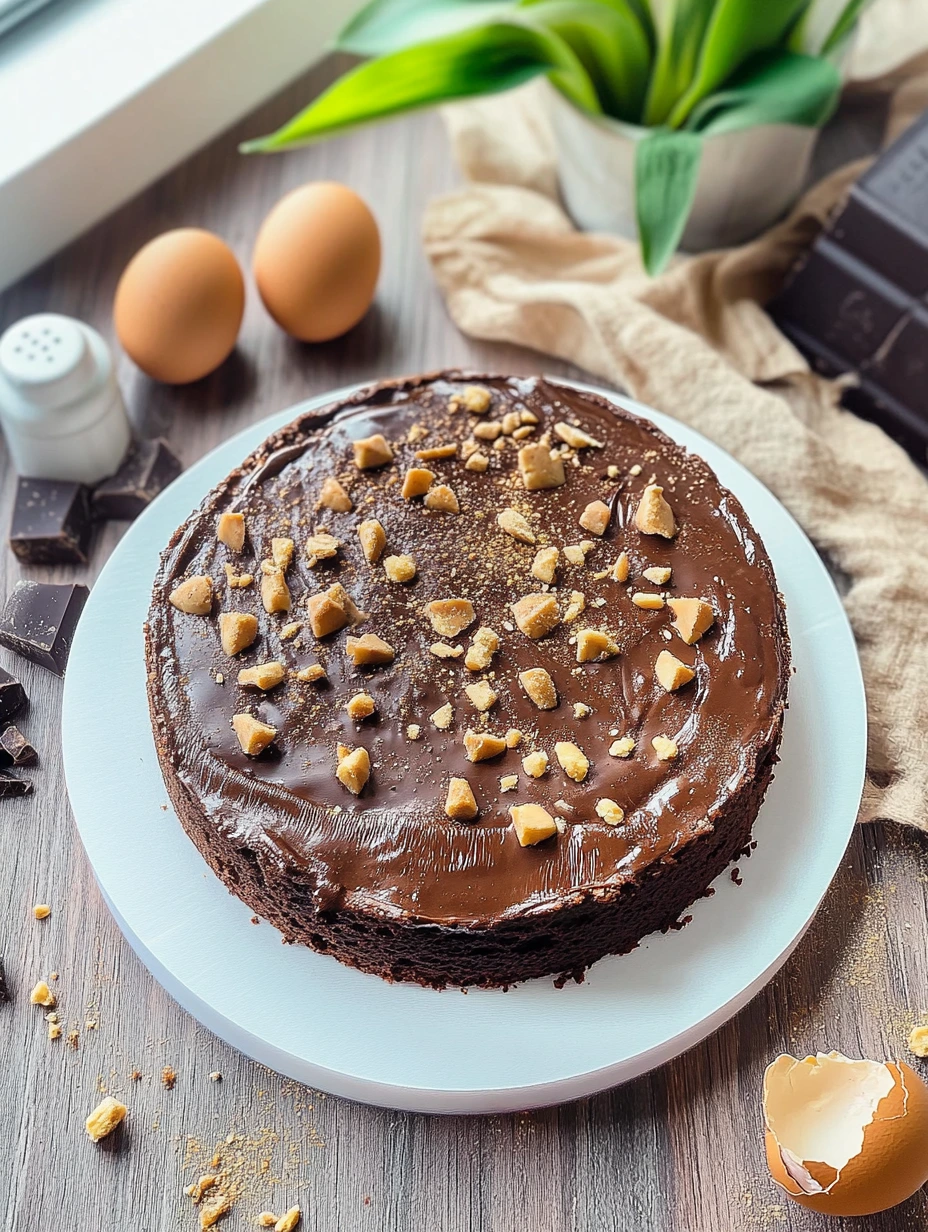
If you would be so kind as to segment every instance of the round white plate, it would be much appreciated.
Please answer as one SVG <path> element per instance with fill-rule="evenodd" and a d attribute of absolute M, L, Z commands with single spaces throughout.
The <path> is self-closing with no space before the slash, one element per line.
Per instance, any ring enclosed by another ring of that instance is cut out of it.
<path fill-rule="evenodd" d="M 358 1100 L 409 1110 L 471 1113 L 522 1109 L 584 1096 L 639 1075 L 697 1043 L 747 1003 L 787 958 L 814 915 L 848 843 L 862 791 L 866 742 L 865 700 L 855 646 L 841 603 L 819 557 L 794 520 L 762 485 L 718 446 L 666 416 L 600 389 L 616 402 L 649 417 L 673 438 L 703 456 L 740 499 L 769 550 L 787 606 L 795 667 L 779 768 L 755 826 L 756 851 L 741 863 L 742 886 L 721 874 L 713 897 L 697 902 L 687 928 L 648 938 L 631 955 L 605 958 L 590 968 L 584 983 L 557 989 L 549 977 L 507 991 L 437 991 L 383 981 L 301 947 L 283 945 L 272 926 L 250 924 L 251 911 L 215 878 L 186 836 L 169 806 L 155 753 L 146 699 L 142 631 L 160 550 L 213 484 L 219 481 L 272 431 L 337 393 L 276 414 L 228 441 L 181 476 L 131 527 L 101 574 L 81 619 L 68 667 L 63 710 L 64 768 L 77 825 L 100 886 L 124 934 L 160 983 L 203 1024 L 256 1060 L 311 1086 Z M 99 724 L 118 737 L 100 747 Z"/>

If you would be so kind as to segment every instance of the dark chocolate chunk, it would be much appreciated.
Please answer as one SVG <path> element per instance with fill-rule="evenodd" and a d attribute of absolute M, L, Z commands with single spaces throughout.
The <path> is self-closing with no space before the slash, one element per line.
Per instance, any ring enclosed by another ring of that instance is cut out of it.
<path fill-rule="evenodd" d="M 30 781 L 21 779 L 6 773 L 0 773 L 0 799 L 26 796 L 33 792 L 33 785 Z"/>
<path fill-rule="evenodd" d="M 13 724 L 0 732 L 0 765 L 10 765 L 19 766 L 35 764 L 38 759 L 36 750 Z"/>
<path fill-rule="evenodd" d="M 89 489 L 77 483 L 20 477 L 18 483 L 9 536 L 10 547 L 19 559 L 33 564 L 87 563 L 92 524 L 89 503 Z"/>
<path fill-rule="evenodd" d="M 25 706 L 27 699 L 25 691 L 19 680 L 0 668 L 0 723 L 5 723 L 14 717 Z"/>
<path fill-rule="evenodd" d="M 138 443 L 130 450 L 117 473 L 97 486 L 90 498 L 93 517 L 103 520 L 131 520 L 138 516 L 181 472 L 182 465 L 165 440 L 159 438 Z"/>
<path fill-rule="evenodd" d="M 4 961 L 0 955 L 0 1003 L 8 1003 L 12 1000 L 5 970 Z"/>
<path fill-rule="evenodd" d="M 63 676 L 80 614 L 89 595 L 88 587 L 78 584 L 60 585 L 25 581 L 17 584 L 0 615 L 0 643 L 29 661 Z"/>

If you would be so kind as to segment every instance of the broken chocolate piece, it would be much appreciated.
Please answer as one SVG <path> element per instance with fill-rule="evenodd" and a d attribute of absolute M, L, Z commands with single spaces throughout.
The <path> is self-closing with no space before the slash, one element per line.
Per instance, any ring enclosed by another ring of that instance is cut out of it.
<path fill-rule="evenodd" d="M 94 518 L 101 520 L 133 520 L 182 472 L 182 464 L 163 438 L 139 442 L 130 449 L 116 474 L 100 483 L 93 492 L 91 499 L 91 510 Z"/>
<path fill-rule="evenodd" d="M 27 660 L 63 677 L 79 617 L 89 594 L 88 587 L 78 584 L 60 585 L 25 581 L 17 584 L 0 615 L 0 643 Z"/>
<path fill-rule="evenodd" d="M 33 785 L 30 781 L 21 779 L 7 773 L 0 773 L 0 799 L 7 798 L 22 797 L 31 794 L 33 790 Z"/>
<path fill-rule="evenodd" d="M 20 560 L 31 564 L 87 563 L 92 524 L 90 516 L 88 488 L 76 483 L 19 477 L 9 535 L 10 548 Z"/>
<path fill-rule="evenodd" d="M 0 765 L 10 765 L 19 766 L 35 764 L 38 760 L 36 750 L 13 724 L 0 733 Z"/>
<path fill-rule="evenodd" d="M 0 667 L 0 723 L 6 722 L 13 718 L 25 705 L 27 701 L 26 693 L 20 681 Z"/>

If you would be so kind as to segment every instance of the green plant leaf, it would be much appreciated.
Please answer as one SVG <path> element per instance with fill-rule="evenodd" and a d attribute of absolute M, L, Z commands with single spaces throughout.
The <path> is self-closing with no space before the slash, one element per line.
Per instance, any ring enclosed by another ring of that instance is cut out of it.
<path fill-rule="evenodd" d="M 546 72 L 558 88 L 580 107 L 595 114 L 601 111 L 592 83 L 572 50 L 555 34 L 513 21 L 492 23 L 393 53 L 359 66 L 339 79 L 303 111 L 274 133 L 242 144 L 242 152 L 270 152 L 315 140 L 369 121 L 451 100 L 502 91 Z"/>
<path fill-rule="evenodd" d="M 656 36 L 656 55 L 644 112 L 644 123 L 650 126 L 660 125 L 665 122 L 673 106 L 692 81 L 703 40 L 716 0 L 651 0 Z"/>
<path fill-rule="evenodd" d="M 873 0 L 849 0 L 823 43 L 820 54 L 826 56 L 832 54 L 851 32 L 864 9 L 870 4 Z"/>
<path fill-rule="evenodd" d="M 636 217 L 643 264 L 652 277 L 661 272 L 679 244 L 694 199 L 704 138 L 700 134 L 659 129 L 642 138 L 636 145 L 635 173 Z"/>
<path fill-rule="evenodd" d="M 807 55 L 829 56 L 839 47 L 852 30 L 863 11 L 873 0 L 813 0 L 793 30 L 789 42 L 790 49 Z"/>
<path fill-rule="evenodd" d="M 681 127 L 697 103 L 720 88 L 751 56 L 762 51 L 774 49 L 784 42 L 797 19 L 808 5 L 809 0 L 718 0 L 706 31 L 693 79 L 670 113 L 667 123 L 672 129 Z"/>
<path fill-rule="evenodd" d="M 827 60 L 788 52 L 775 52 L 753 57 L 725 88 L 702 100 L 691 112 L 686 124 L 686 130 L 716 135 L 721 133 L 758 125 L 785 123 L 816 127 L 826 122 L 836 105 L 841 91 L 841 77 L 835 66 Z"/>
<path fill-rule="evenodd" d="M 334 43 L 336 49 L 364 56 L 380 55 L 450 34 L 477 24 L 483 24 L 514 8 L 517 0 L 371 0 L 341 30 Z"/>
<path fill-rule="evenodd" d="M 521 0 L 520 13 L 529 22 L 555 33 L 571 47 L 592 81 L 603 110 L 613 117 L 631 122 L 640 121 L 650 69 L 651 49 L 647 35 L 633 9 L 623 0 Z"/>

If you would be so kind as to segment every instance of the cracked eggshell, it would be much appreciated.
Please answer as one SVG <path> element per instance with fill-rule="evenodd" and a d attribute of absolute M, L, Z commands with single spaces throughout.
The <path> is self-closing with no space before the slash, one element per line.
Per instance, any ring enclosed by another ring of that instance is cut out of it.
<path fill-rule="evenodd" d="M 928 1086 L 904 1063 L 852 1060 L 835 1051 L 800 1060 L 783 1054 L 766 1069 L 764 1087 L 767 1163 L 773 1178 L 798 1204 L 826 1215 L 860 1216 L 881 1212 L 906 1200 L 928 1180 Z"/>

